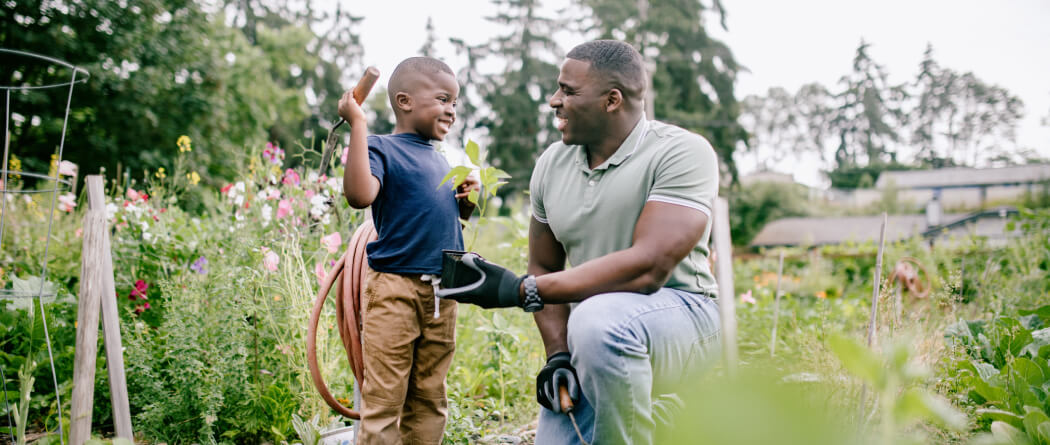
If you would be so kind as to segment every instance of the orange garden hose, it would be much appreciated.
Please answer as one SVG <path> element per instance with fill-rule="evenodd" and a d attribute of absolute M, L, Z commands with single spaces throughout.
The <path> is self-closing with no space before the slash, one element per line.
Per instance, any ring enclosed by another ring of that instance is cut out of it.
<path fill-rule="evenodd" d="M 336 305 L 336 324 L 356 381 L 360 384 L 364 378 L 361 339 L 361 293 L 367 267 L 366 244 L 377 239 L 377 234 L 371 221 L 365 221 L 355 232 L 351 238 L 345 254 L 338 260 L 321 285 L 313 308 L 308 326 L 307 343 L 307 361 L 314 385 L 327 404 L 343 416 L 353 419 L 360 419 L 359 412 L 352 410 L 338 402 L 331 394 L 323 379 L 316 359 L 316 335 L 321 312 L 330 291 L 334 284 L 339 281 L 335 297 Z"/>

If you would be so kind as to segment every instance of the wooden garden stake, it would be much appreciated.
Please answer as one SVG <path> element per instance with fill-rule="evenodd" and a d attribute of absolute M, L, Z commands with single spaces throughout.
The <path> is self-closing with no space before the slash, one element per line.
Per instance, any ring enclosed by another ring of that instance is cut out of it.
<path fill-rule="evenodd" d="M 895 283 L 894 304 L 894 318 L 892 326 L 894 329 L 899 326 L 902 313 L 902 285 L 899 281 Z"/>
<path fill-rule="evenodd" d="M 775 349 L 777 336 L 777 332 L 779 313 L 779 303 L 781 295 L 781 282 L 783 273 L 784 257 L 784 251 L 782 248 L 779 252 L 779 260 L 776 285 L 774 307 L 773 311 L 774 319 L 771 336 L 771 343 L 770 345 L 771 357 L 775 356 Z"/>
<path fill-rule="evenodd" d="M 91 415 L 93 404 L 94 372 L 97 353 L 97 341 L 100 310 L 103 329 L 115 429 L 117 437 L 133 440 L 119 326 L 115 295 L 115 287 L 103 187 L 103 178 L 98 175 L 88 175 L 86 181 L 89 210 L 85 216 L 80 299 L 78 309 L 71 418 L 70 440 L 73 445 L 81 445 L 90 437 Z"/>
<path fill-rule="evenodd" d="M 877 314 L 881 283 L 881 273 L 887 221 L 888 217 L 886 211 L 882 215 L 882 221 L 876 261 L 876 269 L 874 274 L 873 293 L 868 329 L 867 344 L 868 348 L 873 348 L 876 338 L 876 330 Z M 867 386 L 866 382 L 862 388 L 858 419 L 863 421 L 866 402 L 866 396 Z"/>
<path fill-rule="evenodd" d="M 718 302 L 722 327 L 721 331 L 724 357 L 729 375 L 735 375 L 738 360 L 736 334 L 735 301 L 732 265 L 732 251 L 729 218 L 728 202 L 722 198 L 717 198 L 715 204 L 715 213 L 713 229 L 713 244 L 717 253 L 716 264 L 716 272 L 719 290 Z"/>

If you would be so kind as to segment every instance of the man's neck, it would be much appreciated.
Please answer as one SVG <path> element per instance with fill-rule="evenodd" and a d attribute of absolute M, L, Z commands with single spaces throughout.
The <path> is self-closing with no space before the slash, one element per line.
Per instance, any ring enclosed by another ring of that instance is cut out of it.
<path fill-rule="evenodd" d="M 588 157 L 589 168 L 593 169 L 612 157 L 638 124 L 639 120 L 643 118 L 643 113 L 634 113 L 636 114 L 626 115 L 619 119 L 611 120 L 609 127 L 609 131 L 606 136 L 599 143 L 586 145 L 585 147 Z"/>

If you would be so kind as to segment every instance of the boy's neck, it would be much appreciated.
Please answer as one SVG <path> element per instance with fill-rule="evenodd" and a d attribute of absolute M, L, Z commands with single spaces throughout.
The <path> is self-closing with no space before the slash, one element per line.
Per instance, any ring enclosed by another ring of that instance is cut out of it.
<path fill-rule="evenodd" d="M 397 122 L 391 134 L 401 134 L 406 133 L 419 134 L 415 129 L 408 126 L 400 122 Z"/>

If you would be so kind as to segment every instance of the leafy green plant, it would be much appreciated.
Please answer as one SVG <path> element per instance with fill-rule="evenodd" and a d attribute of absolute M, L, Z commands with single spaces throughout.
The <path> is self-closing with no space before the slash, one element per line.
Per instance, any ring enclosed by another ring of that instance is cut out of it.
<path fill-rule="evenodd" d="M 920 384 L 929 376 L 929 371 L 913 362 L 908 342 L 898 342 L 887 348 L 881 356 L 875 352 L 846 337 L 834 335 L 828 343 L 841 361 L 844 367 L 871 387 L 876 398 L 879 417 L 879 427 L 875 435 L 879 438 L 878 443 L 889 444 L 907 443 L 924 444 L 927 440 L 919 434 L 906 434 L 907 428 L 920 421 L 927 421 L 952 430 L 962 430 L 966 425 L 966 418 L 946 401 L 926 391 Z M 866 406 L 861 406 L 861 410 L 867 410 Z"/>
<path fill-rule="evenodd" d="M 1022 310 L 1018 319 L 1002 316 L 986 321 L 959 321 L 946 330 L 945 335 L 950 345 L 960 352 L 961 357 L 954 361 L 949 372 L 958 382 L 956 390 L 966 395 L 970 402 L 979 407 L 976 412 L 984 427 L 992 433 L 983 440 L 1001 440 L 1016 438 L 1036 444 L 1050 444 L 1050 396 L 1050 327 L 1043 327 L 1050 325 L 1050 304 L 1030 311 Z"/>
<path fill-rule="evenodd" d="M 500 187 L 506 184 L 505 179 L 511 177 L 507 173 L 493 166 L 486 166 L 488 160 L 481 152 L 480 145 L 469 139 L 464 149 L 471 163 L 478 168 L 480 188 L 471 191 L 468 196 L 468 200 L 477 206 L 479 211 L 479 216 L 476 222 L 471 225 L 471 240 L 466 245 L 466 250 L 472 250 L 476 242 L 480 228 L 490 223 L 490 219 L 486 215 L 491 198 L 497 197 Z M 454 183 L 454 188 L 462 184 L 472 172 L 473 168 L 469 166 L 457 166 L 452 168 L 439 184 L 445 184 L 448 180 L 452 179 Z"/>

